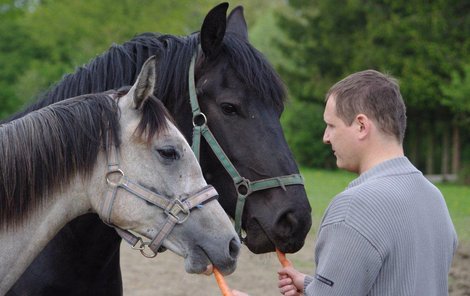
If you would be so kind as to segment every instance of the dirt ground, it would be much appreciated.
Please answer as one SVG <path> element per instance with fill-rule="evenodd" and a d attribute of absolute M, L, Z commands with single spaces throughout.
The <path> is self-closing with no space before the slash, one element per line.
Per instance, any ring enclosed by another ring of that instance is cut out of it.
<path fill-rule="evenodd" d="M 121 263 L 123 276 L 125 296 L 156 296 L 160 295 L 171 296 L 216 296 L 221 295 L 215 280 L 212 276 L 186 274 L 183 259 L 168 251 L 163 253 L 152 259 L 145 258 L 137 251 L 131 249 L 126 243 L 121 246 Z M 277 271 L 280 267 L 275 254 L 255 255 L 249 252 L 247 248 L 243 247 L 236 272 L 226 278 L 230 287 L 247 292 L 252 296 L 271 295 L 280 295 L 277 289 Z M 470 296 L 470 244 L 461 244 L 454 261 L 450 276 L 449 296 Z M 305 273 L 313 273 L 313 237 L 309 237 L 303 249 L 299 253 L 287 255 L 296 268 Z"/>
<path fill-rule="evenodd" d="M 449 295 L 454 296 L 470 296 L 470 242 L 465 244 L 460 244 L 456 255 L 454 258 L 453 265 L 450 272 L 449 291 Z"/>

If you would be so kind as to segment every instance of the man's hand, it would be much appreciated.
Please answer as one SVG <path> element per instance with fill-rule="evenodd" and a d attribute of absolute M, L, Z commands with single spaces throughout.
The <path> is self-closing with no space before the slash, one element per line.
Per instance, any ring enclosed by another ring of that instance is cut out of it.
<path fill-rule="evenodd" d="M 233 296 L 249 296 L 249 295 L 243 292 L 236 290 L 232 290 Z"/>
<path fill-rule="evenodd" d="M 304 283 L 305 278 L 305 274 L 301 273 L 292 267 L 285 267 L 278 271 L 279 277 L 278 287 L 281 293 L 285 296 L 299 296 L 303 295 Z"/>

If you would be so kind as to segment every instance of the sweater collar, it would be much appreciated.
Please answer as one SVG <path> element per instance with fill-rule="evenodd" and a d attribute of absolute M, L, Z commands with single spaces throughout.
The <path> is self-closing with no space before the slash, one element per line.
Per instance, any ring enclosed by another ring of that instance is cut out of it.
<path fill-rule="evenodd" d="M 407 157 L 403 156 L 384 161 L 373 167 L 362 174 L 357 178 L 352 181 L 347 187 L 350 188 L 357 186 L 367 181 L 374 179 L 392 175 L 398 175 L 414 173 L 422 173 L 414 167 Z"/>

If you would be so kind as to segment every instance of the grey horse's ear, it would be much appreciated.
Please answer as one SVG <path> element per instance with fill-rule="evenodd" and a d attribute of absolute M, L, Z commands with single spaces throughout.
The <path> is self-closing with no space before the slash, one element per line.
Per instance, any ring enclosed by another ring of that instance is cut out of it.
<path fill-rule="evenodd" d="M 133 107 L 136 109 L 141 110 L 146 100 L 153 94 L 156 81 L 156 56 L 152 56 L 147 59 L 142 68 L 136 81 L 131 90 L 133 93 Z"/>
<path fill-rule="evenodd" d="M 241 38 L 244 40 L 248 41 L 248 33 L 247 24 L 245 20 L 244 14 L 244 10 L 242 6 L 238 6 L 232 10 L 228 17 L 227 23 L 227 27 L 226 31 L 228 32 L 232 32 L 236 34 Z"/>

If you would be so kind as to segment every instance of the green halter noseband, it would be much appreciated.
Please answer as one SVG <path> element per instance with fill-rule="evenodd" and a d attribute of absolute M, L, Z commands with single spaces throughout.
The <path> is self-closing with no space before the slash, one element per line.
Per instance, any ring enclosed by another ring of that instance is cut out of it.
<path fill-rule="evenodd" d="M 217 141 L 207 125 L 207 117 L 201 112 L 196 94 L 195 79 L 194 71 L 196 58 L 198 54 L 199 46 L 191 60 L 189 71 L 189 89 L 190 101 L 193 117 L 193 128 L 192 148 L 199 162 L 200 159 L 200 149 L 201 135 L 205 139 L 220 162 L 231 177 L 238 194 L 235 216 L 235 229 L 241 239 L 241 229 L 242 215 L 246 199 L 251 193 L 262 190 L 279 187 L 286 191 L 286 186 L 291 185 L 304 185 L 303 177 L 299 174 L 294 174 L 264 179 L 255 181 L 251 181 L 241 176 L 238 172 Z"/>

